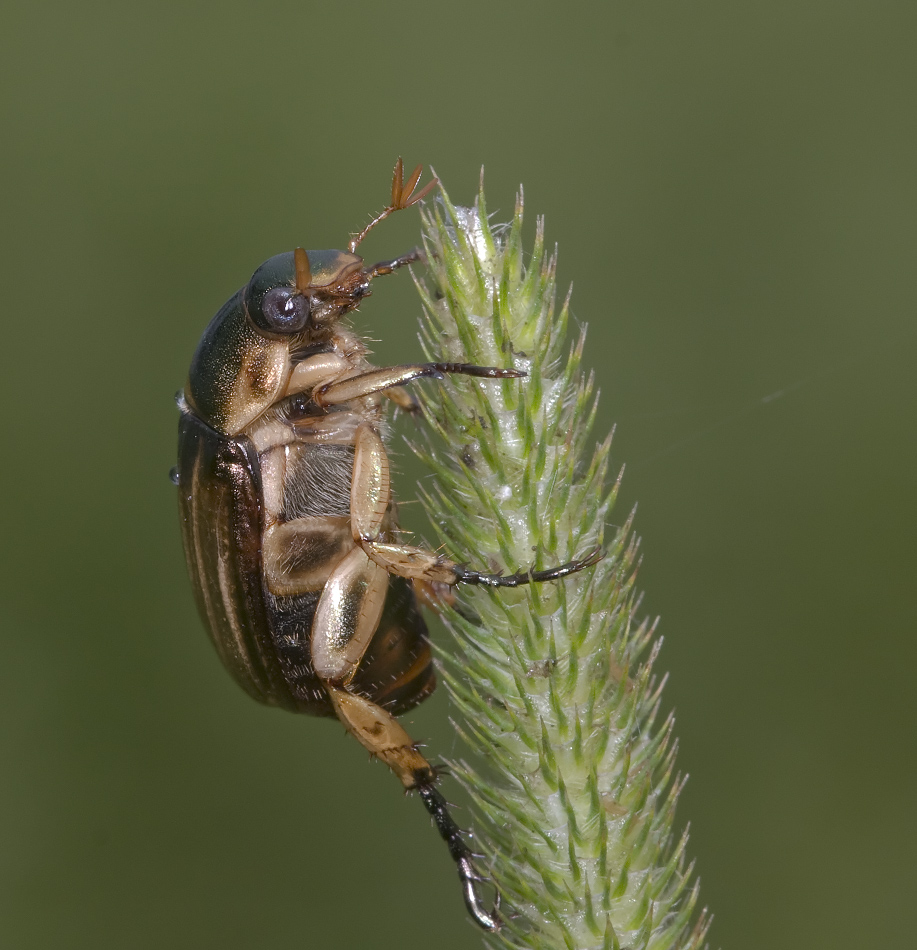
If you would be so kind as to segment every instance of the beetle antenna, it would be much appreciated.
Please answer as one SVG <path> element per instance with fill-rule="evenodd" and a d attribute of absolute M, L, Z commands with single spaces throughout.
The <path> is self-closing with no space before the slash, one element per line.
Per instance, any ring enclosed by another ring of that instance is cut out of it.
<path fill-rule="evenodd" d="M 294 251 L 295 274 L 296 288 L 300 294 L 305 295 L 311 285 L 312 279 L 310 266 L 307 254 L 303 248 L 297 247 Z"/>
<path fill-rule="evenodd" d="M 391 196 L 391 203 L 382 210 L 364 229 L 351 239 L 349 246 L 350 253 L 355 253 L 356 249 L 369 232 L 379 223 L 396 211 L 407 209 L 421 200 L 438 184 L 438 178 L 434 178 L 418 192 L 413 194 L 422 173 L 422 165 L 417 166 L 405 182 L 403 175 L 404 171 L 403 161 L 400 155 L 393 169 Z"/>

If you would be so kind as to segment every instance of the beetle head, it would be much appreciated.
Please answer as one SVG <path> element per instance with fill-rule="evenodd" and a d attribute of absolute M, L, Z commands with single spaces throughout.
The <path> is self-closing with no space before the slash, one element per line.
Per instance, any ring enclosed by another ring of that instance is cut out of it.
<path fill-rule="evenodd" d="M 363 273 L 363 259 L 357 255 L 338 250 L 305 251 L 299 247 L 294 251 L 276 255 L 265 262 L 256 270 L 243 293 L 244 306 L 250 320 L 261 333 L 272 336 L 288 336 L 300 333 L 309 326 L 327 325 L 357 305 L 360 299 L 369 293 L 369 281 Z"/>
<path fill-rule="evenodd" d="M 402 161 L 399 157 L 393 173 L 391 203 L 349 242 L 349 251 L 333 250 L 305 251 L 301 248 L 272 257 L 257 269 L 243 292 L 243 304 L 249 320 L 262 335 L 282 338 L 330 325 L 341 316 L 356 307 L 361 299 L 369 294 L 372 279 L 420 258 L 419 250 L 392 261 L 365 268 L 356 248 L 373 227 L 396 211 L 408 208 L 420 201 L 437 183 L 436 177 L 416 194 L 415 190 L 423 168 L 419 164 L 405 182 Z"/>

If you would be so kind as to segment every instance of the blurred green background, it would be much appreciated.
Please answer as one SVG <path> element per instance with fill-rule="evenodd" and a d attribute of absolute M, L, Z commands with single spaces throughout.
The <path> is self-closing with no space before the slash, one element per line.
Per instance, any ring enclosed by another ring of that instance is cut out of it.
<path fill-rule="evenodd" d="M 619 518 L 639 499 L 647 611 L 661 613 L 668 703 L 677 707 L 681 768 L 692 773 L 679 812 L 690 823 L 704 900 L 715 913 L 713 948 L 893 947 L 913 943 L 915 870 L 915 590 L 917 127 L 917 6 L 908 1 L 634 0 L 601 4 L 264 3 L 8 4 L 0 40 L 2 80 L 3 490 L 5 512 L 0 597 L 0 944 L 5 948 L 474 948 L 451 865 L 420 807 L 336 725 L 259 708 L 228 679 L 201 630 L 184 572 L 172 485 L 177 414 L 172 401 L 206 321 L 264 258 L 293 246 L 338 247 L 385 202 L 393 159 L 433 164 L 457 202 L 472 200 L 481 163 L 486 165 L 490 208 L 508 217 L 521 180 L 530 214 L 545 213 L 549 241 L 560 242 L 560 283 L 575 282 L 574 313 L 591 326 L 588 356 L 604 393 L 598 434 L 618 422 L 616 458 L 628 466 Z M 405 274 L 380 283 L 358 319 L 383 363 L 415 359 L 417 300 Z M 441 694 L 406 718 L 435 756 L 457 754 Z M 417 242 L 417 212 L 405 213 L 371 236 L 363 251 L 376 260 Z M 423 473 L 398 449 L 402 497 Z"/>

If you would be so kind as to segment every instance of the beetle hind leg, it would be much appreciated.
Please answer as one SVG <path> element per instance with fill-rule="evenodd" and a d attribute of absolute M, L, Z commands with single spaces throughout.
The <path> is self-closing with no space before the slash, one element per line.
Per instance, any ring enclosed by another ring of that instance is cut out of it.
<path fill-rule="evenodd" d="M 498 903 L 491 912 L 486 909 L 478 891 L 479 884 L 485 881 L 475 870 L 472 853 L 465 842 L 462 831 L 452 818 L 445 800 L 435 787 L 437 776 L 436 770 L 419 751 L 409 735 L 389 712 L 366 698 L 334 684 L 324 683 L 337 715 L 346 728 L 370 753 L 388 766 L 398 777 L 407 791 L 417 791 L 456 864 L 467 909 L 479 926 L 492 932 L 499 929 Z"/>
<path fill-rule="evenodd" d="M 372 701 L 345 688 L 329 683 L 325 683 L 336 714 L 345 727 L 368 751 L 391 769 L 408 791 L 433 784 L 436 780 L 436 772 L 427 760 L 418 750 L 410 736 L 390 713 Z"/>
<path fill-rule="evenodd" d="M 444 800 L 434 789 L 438 774 L 393 715 L 376 702 L 357 692 L 352 684 L 378 627 L 388 584 L 388 572 L 371 560 L 360 547 L 354 547 L 333 570 L 324 587 L 316 609 L 312 632 L 311 653 L 313 668 L 329 697 L 335 713 L 350 734 L 373 755 L 393 771 L 406 790 L 418 790 L 457 866 L 467 908 L 479 925 L 490 930 L 497 929 L 497 916 L 484 910 L 476 890 L 477 875 L 474 870 L 471 852 L 464 843 L 461 832 L 449 814 Z"/>

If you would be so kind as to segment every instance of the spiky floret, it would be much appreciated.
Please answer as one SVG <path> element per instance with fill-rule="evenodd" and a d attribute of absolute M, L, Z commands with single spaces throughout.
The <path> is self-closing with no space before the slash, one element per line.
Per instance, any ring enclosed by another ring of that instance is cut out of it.
<path fill-rule="evenodd" d="M 596 566 L 560 581 L 507 590 L 462 590 L 462 612 L 445 611 L 453 642 L 439 652 L 443 676 L 459 714 L 457 729 L 477 756 L 474 763 L 454 766 L 475 804 L 476 847 L 503 900 L 503 930 L 484 939 L 494 948 L 632 948 L 642 950 L 695 950 L 703 944 L 708 918 L 694 913 L 698 890 L 685 859 L 686 836 L 673 840 L 673 816 L 682 782 L 675 775 L 671 717 L 656 726 L 662 683 L 652 675 L 659 644 L 648 621 L 638 622 L 634 581 L 638 547 L 628 520 L 608 537 L 605 528 L 621 479 L 608 486 L 610 436 L 593 449 L 589 431 L 597 409 L 592 375 L 582 372 L 585 330 L 568 347 L 569 297 L 555 310 L 556 253 L 546 255 L 541 218 L 527 264 L 523 250 L 521 194 L 510 226 L 489 225 L 482 188 L 472 209 L 453 206 L 444 190 L 423 218 L 428 277 L 418 284 L 425 312 L 421 335 L 428 358 L 523 369 L 528 379 L 488 382 L 455 376 L 420 395 L 433 435 L 419 451 L 435 475 L 421 494 L 449 556 L 512 571 L 563 563 L 603 544 L 608 555 Z"/>

